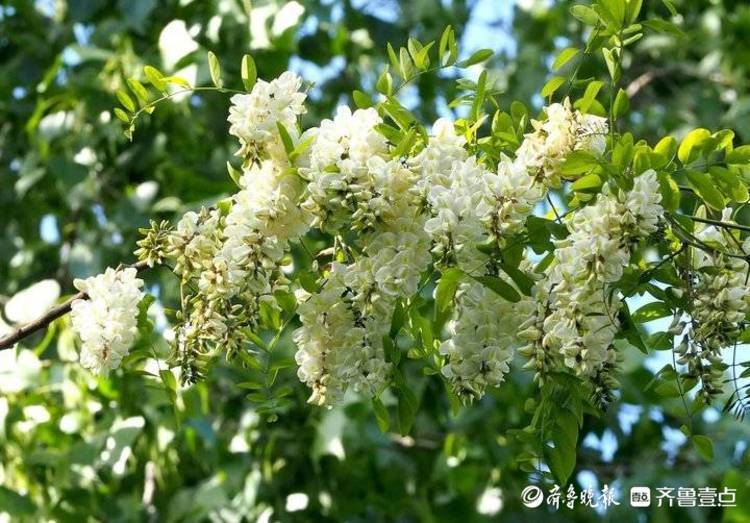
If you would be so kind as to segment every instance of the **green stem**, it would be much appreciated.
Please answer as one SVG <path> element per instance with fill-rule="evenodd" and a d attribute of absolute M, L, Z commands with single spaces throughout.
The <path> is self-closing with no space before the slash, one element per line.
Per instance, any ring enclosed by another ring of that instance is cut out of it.
<path fill-rule="evenodd" d="M 169 93 L 146 104 L 133 114 L 132 120 L 133 122 L 144 112 L 162 102 L 179 95 L 194 92 L 214 92 L 234 94 L 247 94 L 243 91 L 231 89 L 205 86 L 203 87 L 197 87 L 182 89 Z"/>
<path fill-rule="evenodd" d="M 698 222 L 717 226 L 728 229 L 734 229 L 743 231 L 750 232 L 750 226 L 729 223 L 717 220 L 706 218 L 702 218 L 697 216 L 691 215 L 679 215 L 684 216 Z"/>

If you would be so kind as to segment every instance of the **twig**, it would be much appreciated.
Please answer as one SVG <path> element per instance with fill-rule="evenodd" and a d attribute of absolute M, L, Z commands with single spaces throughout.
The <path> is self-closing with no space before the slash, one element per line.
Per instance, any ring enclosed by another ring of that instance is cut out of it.
<path fill-rule="evenodd" d="M 89 297 L 85 293 L 81 291 L 71 297 L 63 303 L 51 309 L 37 319 L 23 325 L 12 332 L 0 338 L 0 350 L 5 350 L 13 347 L 16 343 L 37 331 L 46 327 L 55 320 L 70 312 L 72 303 L 76 300 L 81 299 L 86 299 Z M 139 272 L 149 267 L 145 261 L 141 261 L 127 267 L 135 268 Z"/>
<path fill-rule="evenodd" d="M 721 221 L 706 218 L 702 218 L 697 216 L 691 215 L 687 215 L 683 214 L 682 216 L 689 218 L 694 221 L 713 225 L 721 227 L 727 229 L 735 229 L 750 232 L 750 226 L 747 226 L 734 223 L 729 223 Z"/>

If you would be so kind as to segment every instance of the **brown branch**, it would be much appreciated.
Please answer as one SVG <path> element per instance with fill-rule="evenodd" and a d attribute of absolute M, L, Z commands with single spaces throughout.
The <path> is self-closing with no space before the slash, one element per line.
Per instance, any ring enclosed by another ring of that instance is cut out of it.
<path fill-rule="evenodd" d="M 731 87 L 732 82 L 720 73 L 713 73 L 706 75 L 692 70 L 684 66 L 672 66 L 647 70 L 642 74 L 637 77 L 626 87 L 625 91 L 629 98 L 635 97 L 642 89 L 650 84 L 658 78 L 664 77 L 669 78 L 673 75 L 682 75 L 700 81 L 707 81 L 725 87 Z"/>
<path fill-rule="evenodd" d="M 0 350 L 4 350 L 13 347 L 16 343 L 37 331 L 46 327 L 52 322 L 70 312 L 73 301 L 80 299 L 87 299 L 86 293 L 82 292 L 78 292 L 63 303 L 52 308 L 43 315 L 36 319 L 19 327 L 12 332 L 4 336 L 0 337 Z M 134 268 L 139 272 L 149 267 L 146 262 L 142 261 L 126 267 Z"/>

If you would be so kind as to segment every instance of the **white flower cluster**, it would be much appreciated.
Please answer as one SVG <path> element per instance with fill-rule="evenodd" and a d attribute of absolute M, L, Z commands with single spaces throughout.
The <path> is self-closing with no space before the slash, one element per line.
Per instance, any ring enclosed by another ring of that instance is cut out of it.
<path fill-rule="evenodd" d="M 341 228 L 360 231 L 361 256 L 349 264 L 334 263 L 321 290 L 300 306 L 301 327 L 295 332 L 299 378 L 313 389 L 310 402 L 327 406 L 338 400 L 349 389 L 377 394 L 385 385 L 390 366 L 385 360 L 383 337 L 388 334 L 397 299 L 409 297 L 416 292 L 421 274 L 431 261 L 429 240 L 424 231 L 424 220 L 415 204 L 413 187 L 419 177 L 398 159 L 388 159 L 385 139 L 374 128 L 382 121 L 374 110 L 358 110 L 353 113 L 346 107 L 340 107 L 334 121 L 324 121 L 319 129 L 313 129 L 304 134 L 314 137 L 300 173 L 308 180 L 308 197 L 302 206 L 314 216 L 312 223 L 335 234 L 342 234 Z"/>
<path fill-rule="evenodd" d="M 379 173 L 393 167 L 385 162 L 387 147 L 386 139 L 374 129 L 382 120 L 375 109 L 359 109 L 352 113 L 348 107 L 343 106 L 338 108 L 334 120 L 322 120 L 320 127 L 310 129 L 303 134 L 302 140 L 312 140 L 308 153 L 300 162 L 300 174 L 308 180 L 308 196 L 303 205 L 314 217 L 313 226 L 335 231 L 345 223 L 351 223 L 356 230 L 371 230 L 388 207 L 387 195 L 381 193 L 382 188 Z"/>
<path fill-rule="evenodd" d="M 572 109 L 567 98 L 562 104 L 552 104 L 545 109 L 546 119 L 542 121 L 531 121 L 535 131 L 528 134 L 516 153 L 517 161 L 528 168 L 530 174 L 550 187 L 558 187 L 561 181 L 560 166 L 569 154 L 575 151 L 583 151 L 601 155 L 605 148 L 608 128 L 606 119 L 592 115 L 585 115 Z"/>
<path fill-rule="evenodd" d="M 750 253 L 750 238 L 741 245 L 738 238 L 732 236 L 735 232 L 709 224 L 696 232 L 696 238 L 715 249 L 713 252 L 692 248 L 690 253 L 692 265 L 695 270 L 695 279 L 693 283 L 694 300 L 692 300 L 692 338 L 705 350 L 704 357 L 718 357 L 718 350 L 734 344 L 740 331 L 740 324 L 744 322 L 749 308 L 750 296 L 750 286 L 747 279 L 748 269 L 747 261 L 739 257 L 741 253 Z M 731 209 L 726 209 L 721 220 L 732 225 Z"/>
<path fill-rule="evenodd" d="M 201 377 L 201 363 L 220 350 L 230 355 L 244 349 L 257 330 L 275 324 L 294 294 L 300 325 L 294 332 L 299 379 L 312 390 L 309 402 L 329 407 L 351 390 L 377 396 L 387 385 L 392 371 L 390 338 L 394 311 L 418 293 L 427 268 L 456 269 L 461 278 L 444 332 L 435 333 L 433 361 L 442 364 L 441 374 L 461 399 L 470 401 L 503 382 L 516 350 L 530 359 L 527 365 L 542 382 L 551 370 L 563 370 L 586 379 L 596 390 L 612 390 L 609 374 L 617 358 L 614 346 L 623 299 L 617 288 L 639 243 L 659 230 L 663 214 L 659 181 L 653 169 L 628 180 L 618 175 L 617 182 L 633 185 L 628 191 L 606 183 L 599 195 L 566 216 L 567 237 L 554 239 L 554 255 L 535 268 L 524 245 L 525 222 L 544 199 L 567 180 L 561 168 L 569 155 L 602 157 L 607 144 L 607 120 L 572 109 L 569 100 L 548 106 L 512 156 L 485 155 L 470 130 L 445 118 L 435 121 L 429 138 L 421 131 L 407 134 L 408 139 L 392 146 L 383 134 L 391 136 L 377 109 L 338 108 L 334 118 L 302 133 L 297 118 L 305 112 L 301 78 L 289 72 L 270 82 L 258 81 L 250 93 L 232 96 L 228 132 L 239 139 L 242 168 L 239 192 L 215 207 L 185 214 L 175 228 L 154 222 L 139 245 L 138 257 L 150 265 L 168 260 L 181 280 L 181 306 L 175 331 L 176 352 L 185 382 Z M 705 227 L 696 234 L 710 249 L 694 250 L 690 336 L 703 350 L 694 361 L 717 358 L 718 350 L 735 340 L 750 306 L 750 288 L 745 280 L 750 239 L 736 253 L 740 238 L 723 229 Z M 118 366 L 136 338 L 137 305 L 143 295 L 134 269 L 106 273 L 75 284 L 90 297 L 73 303 L 72 323 L 83 342 L 82 363 L 102 374 Z M 333 239 L 333 246 L 311 254 L 314 293 L 296 287 L 285 276 L 294 272 L 291 246 L 314 228 L 314 236 Z"/>
<path fill-rule="evenodd" d="M 466 150 L 466 140 L 457 133 L 452 122 L 442 118 L 433 125 L 433 136 L 423 150 L 405 162 L 389 158 L 387 144 L 375 127 L 382 121 L 374 110 L 351 111 L 340 107 L 335 119 L 303 134 L 314 138 L 299 171 L 308 181 L 309 196 L 303 205 L 314 217 L 313 224 L 335 233 L 344 225 L 363 232 L 363 255 L 346 267 L 338 267 L 346 289 L 336 294 L 349 305 L 336 324 L 356 338 L 358 325 L 366 322 L 372 334 L 365 343 L 350 339 L 340 346 L 330 340 L 328 332 L 320 331 L 319 320 L 330 316 L 330 303 L 317 295 L 306 304 L 301 327 L 296 333 L 300 378 L 313 388 L 312 402 L 330 404 L 350 386 L 362 391 L 362 382 L 339 364 L 351 365 L 351 360 L 335 355 L 341 350 L 360 363 L 351 368 L 370 368 L 378 358 L 384 368 L 381 338 L 387 331 L 397 299 L 410 297 L 416 290 L 420 275 L 430 261 L 432 252 L 441 266 L 458 267 L 471 275 L 485 275 L 490 257 L 476 247 L 491 240 L 501 246 L 524 225 L 525 219 L 546 194 L 547 184 L 537 179 L 534 166 L 525 165 L 528 154 L 513 160 L 504 156 L 495 173 L 487 170 Z M 440 346 L 448 361 L 442 372 L 462 397 L 481 396 L 487 386 L 499 384 L 518 343 L 514 333 L 531 304 L 513 305 L 479 285 L 464 285 L 449 328 L 451 337 Z M 553 115 L 566 111 L 571 135 L 563 138 L 564 121 L 528 135 L 542 155 L 549 148 L 564 154 L 563 145 L 544 143 L 549 134 L 552 140 L 567 140 L 567 150 L 585 150 L 598 154 L 582 127 L 595 125 L 587 118 L 562 106 L 550 110 Z M 377 392 L 378 388 L 370 378 L 368 390 Z M 330 278 L 321 294 L 330 296 L 327 287 L 332 284 Z M 606 129 L 606 124 L 596 119 L 597 126 Z"/>
<path fill-rule="evenodd" d="M 614 194 L 606 186 L 596 201 L 572 214 L 567 224 L 570 234 L 566 239 L 556 241 L 555 260 L 546 279 L 536 290 L 537 313 L 522 326 L 522 336 L 532 342 L 523 352 L 535 358 L 528 364 L 542 376 L 551 360 L 561 357 L 566 366 L 583 376 L 593 376 L 607 363 L 612 363 L 615 355 L 611 347 L 619 327 L 618 314 L 621 302 L 611 286 L 622 277 L 624 268 L 629 264 L 633 244 L 656 230 L 658 221 L 663 212 L 658 182 L 654 171 L 648 171 L 635 179 L 633 190 Z"/>
<path fill-rule="evenodd" d="M 573 112 L 567 103 L 547 107 L 548 120 L 534 123 L 536 131 L 526 136 L 514 159 L 502 157 L 496 173 L 489 172 L 477 163 L 475 157 L 467 157 L 464 138 L 457 136 L 452 124 L 444 119 L 434 125 L 435 136 L 414 161 L 421 169 L 421 180 L 417 187 L 432 215 L 424 225 L 433 242 L 433 251 L 442 265 L 459 267 L 468 274 L 480 276 L 485 274 L 490 257 L 478 249 L 478 245 L 493 242 L 502 247 L 514 234 L 518 233 L 537 204 L 546 196 L 548 188 L 558 182 L 557 169 L 566 155 L 577 149 L 599 155 L 603 150 L 603 140 L 593 140 L 600 133 L 606 134 L 606 120 Z M 513 305 L 475 283 L 462 300 L 458 301 L 449 329 L 451 337 L 441 345 L 441 351 L 448 356 L 448 363 L 442 372 L 452 382 L 457 395 L 481 397 L 487 385 L 497 385 L 502 379 L 518 341 L 516 337 L 517 327 L 531 312 L 533 304 L 528 301 Z M 502 315 L 502 319 L 487 320 L 486 307 L 471 297 L 479 294 L 492 304 L 496 315 Z"/>
<path fill-rule="evenodd" d="M 297 116 L 305 113 L 304 102 L 307 94 L 300 92 L 302 81 L 300 77 L 290 72 L 285 72 L 271 83 L 259 79 L 250 93 L 233 95 L 228 120 L 230 124 L 229 133 L 239 138 L 241 146 L 237 154 L 244 159 L 246 166 L 266 154 L 278 161 L 285 162 L 285 155 L 277 125 L 281 123 L 292 136 L 297 131 Z"/>
<path fill-rule="evenodd" d="M 75 287 L 87 295 L 89 299 L 76 299 L 71 305 L 71 318 L 73 330 L 77 333 L 82 342 L 80 361 L 83 366 L 97 374 L 106 374 L 111 370 L 118 368 L 123 358 L 127 355 L 137 336 L 137 325 L 138 305 L 144 295 L 141 289 L 144 282 L 136 277 L 137 273 L 136 268 L 127 268 L 119 271 L 109 268 L 104 273 L 84 280 L 76 279 L 74 283 Z"/>
<path fill-rule="evenodd" d="M 388 331 L 389 323 L 384 321 L 387 314 L 371 314 L 363 317 L 362 306 L 363 297 L 354 295 L 346 281 L 357 277 L 357 273 L 345 265 L 334 262 L 323 288 L 300 305 L 298 313 L 303 326 L 295 331 L 294 339 L 299 348 L 296 354 L 299 378 L 313 390 L 309 402 L 319 405 L 331 405 L 341 398 L 348 389 L 374 395 L 380 391 L 386 382 L 390 366 L 385 360 L 382 338 Z"/>
<path fill-rule="evenodd" d="M 448 356 L 448 362 L 442 369 L 443 375 L 451 382 L 454 392 L 461 398 L 481 398 L 487 387 L 496 387 L 500 385 L 508 371 L 515 349 L 520 344 L 517 336 L 518 326 L 530 313 L 531 301 L 525 301 L 520 304 L 510 303 L 480 283 L 461 283 L 456 298 L 455 314 L 448 326 L 449 338 L 441 343 L 440 350 L 441 354 Z"/>

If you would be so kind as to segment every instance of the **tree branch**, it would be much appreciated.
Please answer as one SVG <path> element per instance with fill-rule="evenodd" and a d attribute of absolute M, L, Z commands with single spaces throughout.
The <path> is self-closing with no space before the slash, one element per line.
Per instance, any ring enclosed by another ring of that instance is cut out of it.
<path fill-rule="evenodd" d="M 0 337 L 0 350 L 8 349 L 14 346 L 17 342 L 46 327 L 52 322 L 70 312 L 72 303 L 78 299 L 86 299 L 89 297 L 83 292 L 78 292 L 63 303 L 52 308 L 40 317 L 19 327 L 12 332 L 4 336 Z M 149 267 L 145 261 L 141 261 L 126 267 L 134 268 L 139 272 Z"/>

